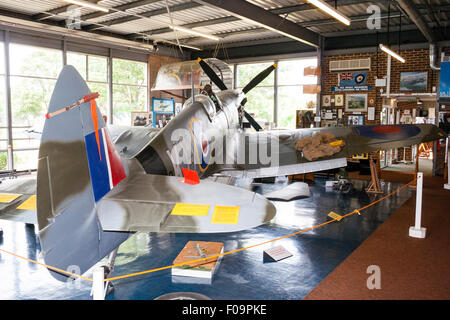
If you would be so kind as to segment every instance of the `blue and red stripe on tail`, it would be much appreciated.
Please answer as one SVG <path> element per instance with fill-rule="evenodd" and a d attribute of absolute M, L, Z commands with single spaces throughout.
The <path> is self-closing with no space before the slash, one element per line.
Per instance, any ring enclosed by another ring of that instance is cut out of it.
<path fill-rule="evenodd" d="M 92 186 L 94 194 L 95 202 L 97 202 L 107 193 L 122 180 L 126 177 L 126 174 L 120 158 L 113 144 L 106 128 L 102 128 L 97 132 L 95 131 L 85 136 L 85 142 L 88 160 Z M 98 141 L 96 136 L 98 133 Z"/>

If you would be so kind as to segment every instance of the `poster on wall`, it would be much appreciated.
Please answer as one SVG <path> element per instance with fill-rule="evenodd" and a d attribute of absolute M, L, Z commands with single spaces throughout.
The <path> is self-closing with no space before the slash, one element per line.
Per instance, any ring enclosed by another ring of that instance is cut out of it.
<path fill-rule="evenodd" d="M 347 91 L 370 91 L 373 87 L 367 85 L 367 78 L 368 72 L 345 72 L 343 73 L 338 73 L 338 86 L 332 87 L 332 92 Z"/>
<path fill-rule="evenodd" d="M 426 72 L 401 72 L 400 77 L 400 91 L 426 91 L 427 89 L 427 80 L 428 72 L 424 71 Z"/>
<path fill-rule="evenodd" d="M 367 94 L 347 94 L 346 97 L 346 102 L 345 111 L 350 112 L 366 112 L 367 110 Z"/>
<path fill-rule="evenodd" d="M 345 73 L 339 73 L 338 76 L 339 86 L 350 87 L 361 86 L 365 86 L 367 81 L 367 72 L 347 72 Z"/>
<path fill-rule="evenodd" d="M 441 62 L 440 67 L 441 67 L 440 78 L 440 84 L 439 97 L 442 98 L 450 98 L 450 61 L 446 61 L 448 62 Z"/>

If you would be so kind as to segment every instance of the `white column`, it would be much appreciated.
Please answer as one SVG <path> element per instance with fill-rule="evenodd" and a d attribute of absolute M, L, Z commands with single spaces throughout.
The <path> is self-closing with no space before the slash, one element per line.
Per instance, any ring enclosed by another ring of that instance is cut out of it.
<path fill-rule="evenodd" d="M 423 178 L 423 173 L 418 171 L 417 175 L 416 192 L 416 197 L 415 220 L 415 225 L 410 227 L 409 231 L 409 235 L 410 237 L 421 238 L 425 238 L 426 232 L 426 228 L 422 228 L 421 225 L 422 203 Z"/>
<path fill-rule="evenodd" d="M 445 158 L 447 165 L 447 171 L 448 183 L 446 184 L 444 184 L 444 189 L 450 190 L 450 156 L 449 139 L 448 137 L 446 140 L 446 160 Z"/>

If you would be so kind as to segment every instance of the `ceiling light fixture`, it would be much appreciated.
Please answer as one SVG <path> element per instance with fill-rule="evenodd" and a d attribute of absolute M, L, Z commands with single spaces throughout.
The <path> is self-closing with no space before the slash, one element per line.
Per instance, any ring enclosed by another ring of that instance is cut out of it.
<path fill-rule="evenodd" d="M 321 0 L 307 0 L 307 2 L 313 5 L 339 21 L 344 24 L 348 26 L 350 25 L 350 19 L 344 15 L 339 12 L 331 6 Z"/>
<path fill-rule="evenodd" d="M 169 26 L 171 29 L 179 31 L 202 37 L 216 41 L 218 41 L 221 39 L 218 37 L 213 35 L 207 34 L 182 27 L 181 26 L 169 25 Z"/>
<path fill-rule="evenodd" d="M 96 10 L 105 12 L 109 12 L 109 9 L 105 7 L 91 3 L 86 1 L 80 0 L 64 0 L 62 1 L 66 2 L 84 7 Z"/>
<path fill-rule="evenodd" d="M 402 63 L 405 63 L 405 59 L 387 47 L 382 44 L 379 45 L 379 46 L 381 50 L 385 52 L 396 59 Z"/>

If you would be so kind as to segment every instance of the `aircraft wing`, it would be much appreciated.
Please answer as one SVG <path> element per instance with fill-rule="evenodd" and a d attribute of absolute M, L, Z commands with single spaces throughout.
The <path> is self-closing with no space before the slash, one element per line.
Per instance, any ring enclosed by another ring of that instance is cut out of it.
<path fill-rule="evenodd" d="M 242 177 L 253 178 L 313 172 L 346 166 L 346 157 L 358 154 L 409 146 L 444 138 L 446 134 L 436 126 L 429 124 L 419 124 L 415 125 L 380 125 L 341 127 L 319 128 L 238 133 L 227 140 L 226 145 L 225 164 L 215 164 L 214 170 L 227 175 Z"/>
<path fill-rule="evenodd" d="M 180 177 L 145 174 L 139 174 L 123 181 L 107 194 L 97 205 L 97 214 L 104 231 L 117 231 L 132 232 L 136 231 L 149 232 L 172 232 L 195 233 L 230 232 L 238 231 L 258 226 L 271 220 L 275 215 L 276 210 L 272 203 L 259 194 L 239 188 L 203 179 L 198 185 L 185 184 Z"/>
<path fill-rule="evenodd" d="M 36 177 L 32 178 L 22 178 L 3 180 L 0 184 L 0 219 L 29 224 L 37 224 L 36 205 Z"/>

